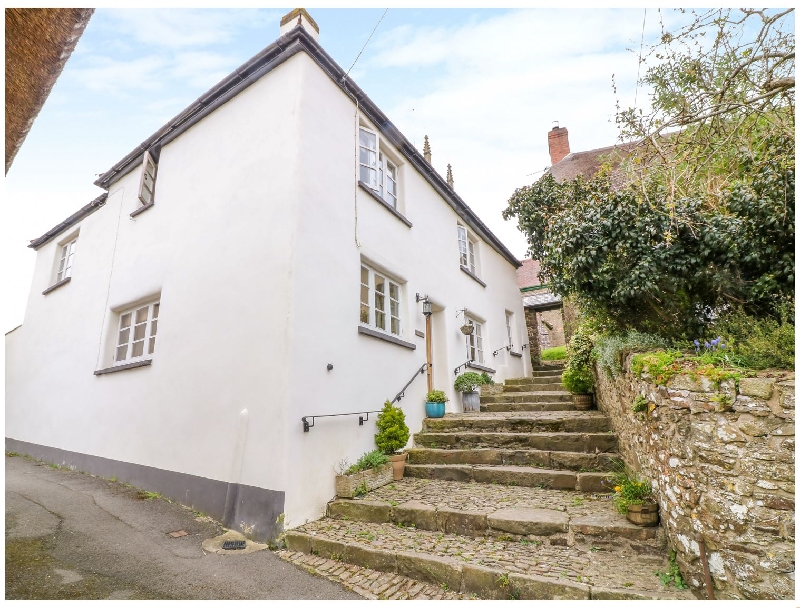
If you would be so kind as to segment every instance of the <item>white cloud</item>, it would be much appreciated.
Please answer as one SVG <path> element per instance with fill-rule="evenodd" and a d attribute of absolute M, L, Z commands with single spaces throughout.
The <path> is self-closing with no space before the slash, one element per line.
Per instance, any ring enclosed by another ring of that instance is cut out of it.
<path fill-rule="evenodd" d="M 91 91 L 113 95 L 119 97 L 129 97 L 134 96 L 143 90 L 152 91 L 162 88 L 162 80 L 155 75 L 168 64 L 167 58 L 151 55 L 127 61 L 113 59 L 109 57 L 94 56 L 82 65 L 71 70 L 69 76 L 82 86 Z"/>

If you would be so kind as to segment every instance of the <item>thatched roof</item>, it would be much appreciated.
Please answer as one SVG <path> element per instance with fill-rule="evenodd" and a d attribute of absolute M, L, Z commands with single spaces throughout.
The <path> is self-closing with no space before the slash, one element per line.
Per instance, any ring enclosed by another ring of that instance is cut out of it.
<path fill-rule="evenodd" d="M 571 153 L 550 168 L 548 172 L 559 182 L 570 181 L 580 175 L 588 179 L 595 175 L 603 164 L 608 163 L 617 168 L 621 160 L 625 158 L 631 151 L 637 143 L 624 143 L 588 151 Z"/>
<path fill-rule="evenodd" d="M 5 8 L 6 71 L 5 92 L 6 107 L 5 136 L 6 160 L 5 169 L 7 173 L 29 130 L 84 30 L 95 9 L 15 8 Z"/>

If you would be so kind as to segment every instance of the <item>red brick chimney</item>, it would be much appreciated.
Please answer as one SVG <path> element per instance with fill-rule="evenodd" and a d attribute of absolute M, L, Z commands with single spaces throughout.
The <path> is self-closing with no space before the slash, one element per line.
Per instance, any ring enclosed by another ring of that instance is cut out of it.
<path fill-rule="evenodd" d="M 562 128 L 556 125 L 548 134 L 548 141 L 549 151 L 551 158 L 551 165 L 554 165 L 560 161 L 571 152 L 570 151 L 567 128 Z"/>

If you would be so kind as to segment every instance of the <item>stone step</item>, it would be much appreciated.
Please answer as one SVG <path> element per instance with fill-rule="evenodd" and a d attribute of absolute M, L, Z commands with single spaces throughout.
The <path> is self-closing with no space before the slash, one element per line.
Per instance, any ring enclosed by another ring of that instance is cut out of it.
<path fill-rule="evenodd" d="M 501 403 L 524 402 L 572 402 L 572 395 L 566 391 L 552 391 L 520 392 L 484 395 L 480 396 L 480 403 Z"/>
<path fill-rule="evenodd" d="M 559 372 L 543 371 L 545 372 L 533 372 L 531 377 L 511 378 L 504 380 L 504 385 L 511 385 L 526 384 L 543 379 L 556 378 L 560 379 L 562 374 Z"/>
<path fill-rule="evenodd" d="M 424 418 L 422 432 L 447 432 L 470 431 L 514 432 L 605 432 L 611 429 L 609 417 L 597 412 L 584 412 L 562 411 L 562 412 L 487 414 L 477 413 L 447 414 L 442 418 Z"/>
<path fill-rule="evenodd" d="M 540 469 L 527 466 L 501 466 L 458 464 L 406 464 L 405 476 L 425 479 L 507 485 L 511 486 L 548 488 L 558 490 L 576 490 L 582 492 L 608 492 L 612 473 L 604 472 L 577 472 L 569 470 Z"/>
<path fill-rule="evenodd" d="M 560 381 L 556 382 L 548 383 L 536 383 L 512 385 L 507 385 L 503 387 L 503 393 L 536 392 L 567 392 Z"/>
<path fill-rule="evenodd" d="M 573 402 L 571 401 L 551 402 L 552 403 L 544 402 L 529 403 L 523 402 L 501 403 L 481 403 L 480 408 L 481 413 L 524 412 L 544 412 L 567 411 L 577 411 L 574 406 Z"/>
<path fill-rule="evenodd" d="M 551 433 L 516 433 L 504 432 L 500 433 L 482 432 L 436 433 L 421 432 L 414 435 L 415 446 L 450 449 L 459 449 L 486 447 L 509 447 L 553 451 L 588 452 L 608 452 L 617 450 L 617 436 L 612 433 L 567 433 L 563 432 Z"/>
<path fill-rule="evenodd" d="M 535 365 L 531 368 L 533 372 L 557 372 L 561 373 L 564 369 L 564 363 L 558 363 L 560 364 L 546 365 Z"/>
<path fill-rule="evenodd" d="M 612 471 L 619 467 L 621 456 L 615 452 L 597 453 L 533 450 L 473 449 L 466 450 L 425 448 L 415 447 L 408 451 L 408 465 L 456 465 L 461 464 L 472 465 L 503 465 L 530 466 L 551 469 L 571 470 L 585 472 L 597 472 Z"/>

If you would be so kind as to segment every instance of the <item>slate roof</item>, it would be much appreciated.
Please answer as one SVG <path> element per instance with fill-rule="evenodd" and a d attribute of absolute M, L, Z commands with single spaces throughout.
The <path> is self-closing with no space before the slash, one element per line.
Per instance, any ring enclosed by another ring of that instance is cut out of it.
<path fill-rule="evenodd" d="M 562 304 L 562 300 L 560 296 L 548 292 L 544 293 L 540 292 L 536 292 L 530 295 L 524 295 L 522 298 L 524 308 L 549 308 L 559 306 Z"/>

